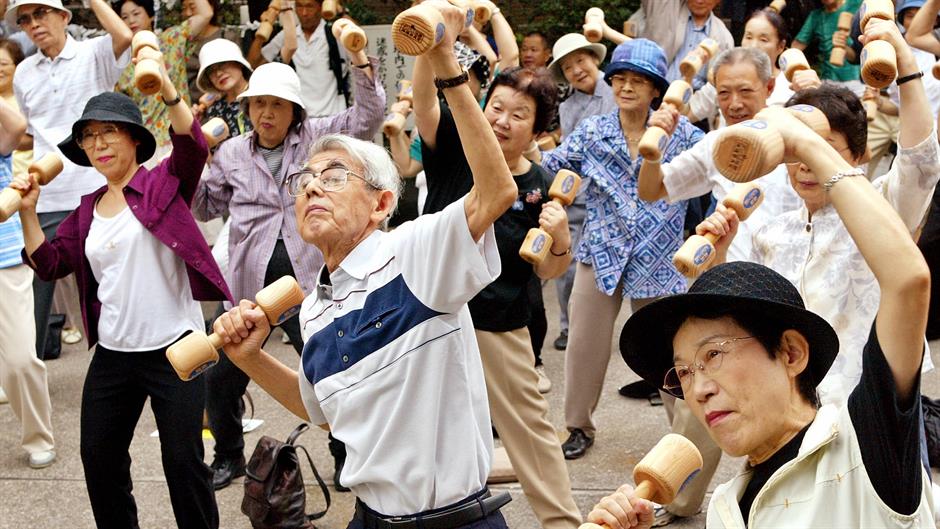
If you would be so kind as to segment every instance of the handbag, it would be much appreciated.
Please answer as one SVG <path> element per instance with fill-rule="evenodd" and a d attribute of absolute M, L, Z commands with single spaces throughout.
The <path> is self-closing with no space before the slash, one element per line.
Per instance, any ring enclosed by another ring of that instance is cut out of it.
<path fill-rule="evenodd" d="M 313 521 L 325 515 L 331 503 L 330 493 L 312 461 L 305 447 L 296 443 L 297 438 L 310 427 L 306 424 L 301 424 L 290 434 L 285 443 L 266 435 L 260 438 L 246 467 L 245 489 L 241 510 L 249 519 L 254 529 L 314 529 Z M 310 514 L 306 514 L 306 494 L 298 456 L 298 449 L 303 451 L 324 497 L 326 506 L 322 511 Z"/>

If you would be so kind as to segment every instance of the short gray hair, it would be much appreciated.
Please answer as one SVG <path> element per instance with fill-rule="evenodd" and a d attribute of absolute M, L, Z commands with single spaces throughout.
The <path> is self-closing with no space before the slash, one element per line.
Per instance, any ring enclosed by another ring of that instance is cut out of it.
<path fill-rule="evenodd" d="M 735 47 L 730 49 L 720 52 L 712 62 L 710 76 L 712 83 L 716 82 L 716 76 L 720 67 L 727 65 L 733 65 L 742 62 L 751 63 L 754 67 L 761 83 L 766 84 L 770 79 L 772 75 L 772 71 L 770 59 L 765 51 L 752 47 Z"/>
<path fill-rule="evenodd" d="M 363 167 L 364 171 L 363 178 L 376 189 L 392 191 L 394 203 L 392 215 L 397 209 L 402 190 L 402 183 L 397 169 L 388 152 L 384 148 L 373 143 L 340 134 L 328 134 L 320 137 L 312 144 L 309 150 L 308 159 L 319 153 L 331 150 L 341 150 L 345 152 L 357 163 Z"/>

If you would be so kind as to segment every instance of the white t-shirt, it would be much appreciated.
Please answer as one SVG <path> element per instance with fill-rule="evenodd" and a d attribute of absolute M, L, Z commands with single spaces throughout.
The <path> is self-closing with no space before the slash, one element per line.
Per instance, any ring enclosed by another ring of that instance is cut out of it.
<path fill-rule="evenodd" d="M 100 216 L 96 209 L 85 244 L 85 253 L 98 285 L 97 296 L 102 306 L 98 324 L 99 343 L 108 349 L 119 351 L 148 351 L 158 349 L 171 344 L 186 331 L 205 328 L 200 305 L 193 297 L 184 262 L 147 230 L 132 213 L 127 206 L 121 212 L 110 218 Z"/>

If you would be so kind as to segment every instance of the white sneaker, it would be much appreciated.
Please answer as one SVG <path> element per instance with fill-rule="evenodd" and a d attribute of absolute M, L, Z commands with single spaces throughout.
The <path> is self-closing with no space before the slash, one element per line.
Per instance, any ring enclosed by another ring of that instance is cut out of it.
<path fill-rule="evenodd" d="M 538 382 L 537 387 L 539 392 L 543 394 L 550 392 L 552 385 L 551 381 L 546 374 L 544 365 L 540 365 L 535 368 L 538 375 Z"/>
<path fill-rule="evenodd" d="M 49 450 L 45 451 L 41 451 L 32 453 L 29 456 L 29 466 L 33 469 L 40 469 L 45 468 L 53 464 L 56 459 L 56 454 L 54 450 Z"/>
<path fill-rule="evenodd" d="M 2 388 L 0 388 L 0 404 L 5 404 L 9 403 L 9 400 L 6 394 Z"/>

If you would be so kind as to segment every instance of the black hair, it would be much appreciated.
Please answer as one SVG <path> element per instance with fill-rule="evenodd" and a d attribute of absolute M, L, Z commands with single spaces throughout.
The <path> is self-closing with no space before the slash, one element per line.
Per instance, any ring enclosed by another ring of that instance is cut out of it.
<path fill-rule="evenodd" d="M 500 72 L 493 80 L 485 99 L 488 105 L 497 86 L 506 86 L 533 98 L 536 104 L 535 115 L 533 126 L 533 133 L 538 134 L 547 130 L 556 113 L 558 88 L 553 77 L 546 68 L 538 68 L 512 67 Z"/>
<path fill-rule="evenodd" d="M 817 88 L 802 90 L 793 95 L 786 104 L 787 107 L 799 104 L 807 104 L 821 110 L 827 118 L 832 131 L 842 133 L 854 158 L 859 160 L 865 155 L 867 144 L 867 130 L 868 124 L 865 111 L 859 98 L 852 92 L 846 88 L 833 84 L 825 83 Z"/>
<path fill-rule="evenodd" d="M 539 37 L 543 42 L 544 47 L 550 51 L 551 51 L 551 47 L 550 42 L 546 35 L 540 31 L 534 30 L 525 34 L 523 38 L 534 37 Z"/>
<path fill-rule="evenodd" d="M 154 0 L 118 0 L 113 3 L 114 10 L 120 15 L 121 8 L 125 3 L 129 2 L 142 8 L 143 8 L 149 17 L 153 18 L 155 14 L 155 9 Z"/>
<path fill-rule="evenodd" d="M 14 65 L 17 65 L 24 60 L 25 56 L 20 45 L 15 41 L 5 38 L 0 38 L 0 49 L 5 49 L 10 55 Z"/>

